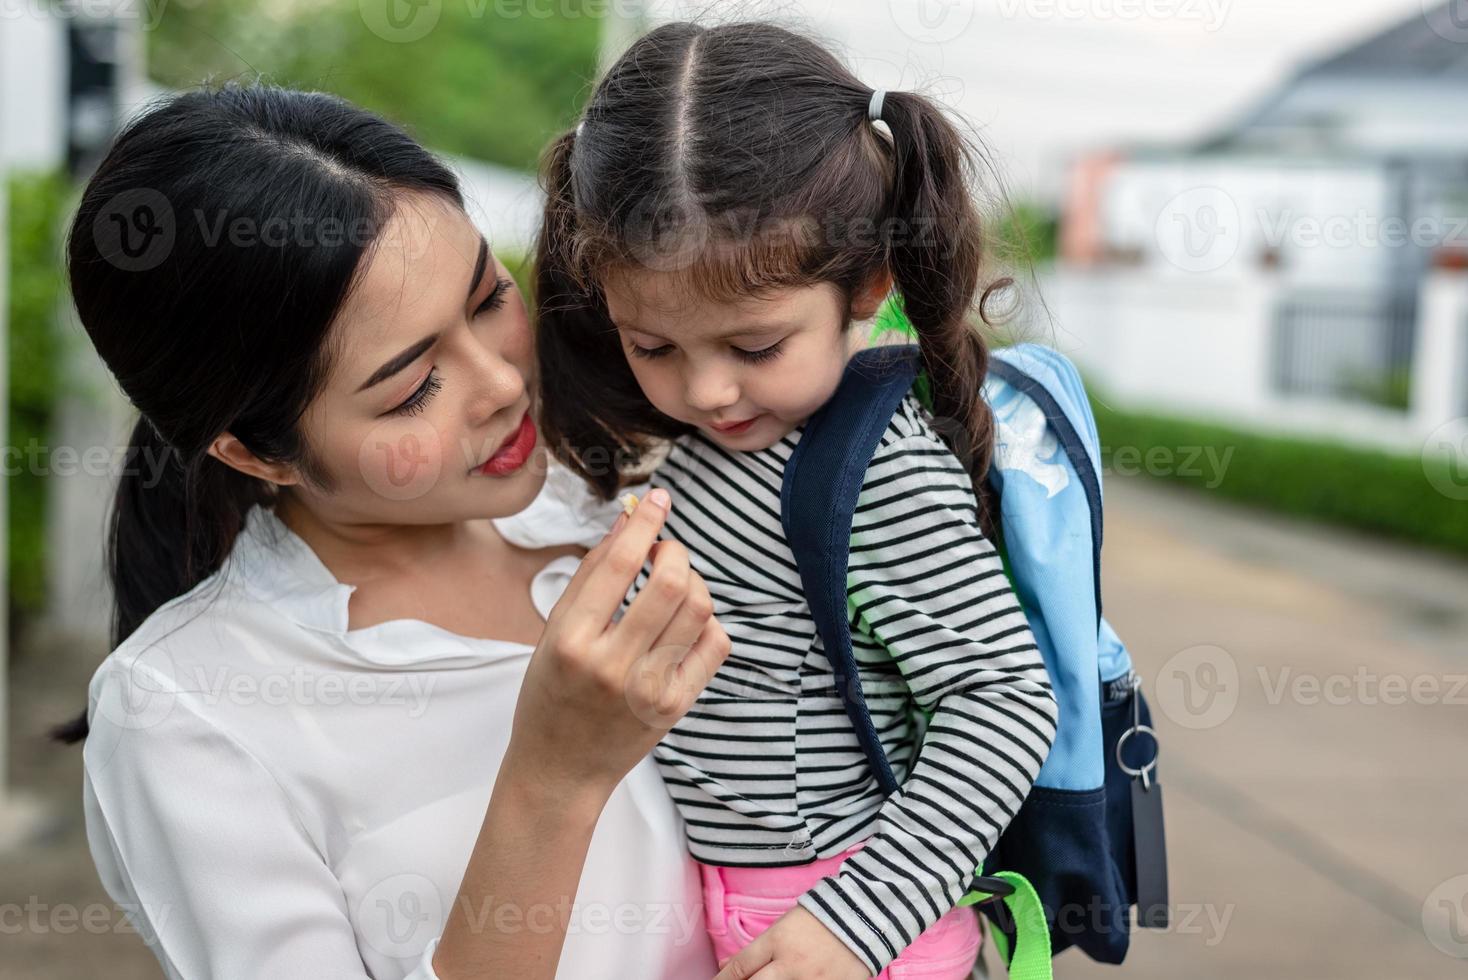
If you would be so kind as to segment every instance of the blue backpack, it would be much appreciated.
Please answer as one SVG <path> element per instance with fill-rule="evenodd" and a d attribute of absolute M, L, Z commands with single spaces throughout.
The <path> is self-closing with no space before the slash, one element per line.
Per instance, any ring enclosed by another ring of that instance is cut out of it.
<path fill-rule="evenodd" d="M 1102 507 L 1098 437 L 1083 386 L 1073 364 L 1053 350 L 1027 344 L 994 352 L 984 388 L 999 434 L 989 480 L 999 499 L 1000 553 L 1048 669 L 1059 710 L 1056 740 L 1027 799 L 980 869 L 961 905 L 978 905 L 994 923 L 993 938 L 1014 979 L 1049 978 L 1052 955 L 1075 945 L 1100 962 L 1120 963 L 1128 950 L 1132 905 L 1140 905 L 1140 925 L 1162 928 L 1167 924 L 1166 866 L 1155 732 L 1127 651 L 1101 613 Z M 898 787 L 863 698 L 852 649 L 846 581 L 852 519 L 869 462 L 899 403 L 916 384 L 920 400 L 928 402 L 917 346 L 870 347 L 853 357 L 834 396 L 807 423 L 783 475 L 781 515 L 812 613 L 853 726 L 881 787 L 890 796 Z"/>

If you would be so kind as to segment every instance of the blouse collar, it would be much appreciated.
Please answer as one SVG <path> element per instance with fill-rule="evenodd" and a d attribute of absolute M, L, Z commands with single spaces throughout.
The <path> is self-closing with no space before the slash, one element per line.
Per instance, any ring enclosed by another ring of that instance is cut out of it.
<path fill-rule="evenodd" d="M 304 540 L 287 526 L 270 507 L 257 503 L 247 514 L 244 527 L 230 556 L 236 572 L 254 595 L 270 603 L 272 607 L 304 626 L 343 634 L 348 628 L 348 602 L 356 587 L 338 581 Z"/>
<path fill-rule="evenodd" d="M 378 664 L 409 663 L 466 655 L 476 659 L 493 650 L 505 654 L 523 652 L 525 645 L 509 641 L 464 637 L 420 620 L 393 620 L 349 631 L 348 603 L 357 586 L 339 582 L 305 541 L 293 531 L 268 506 L 257 504 L 250 510 L 231 554 L 232 574 L 255 597 L 268 603 L 272 609 L 302 626 L 337 636 L 364 658 Z M 579 558 L 567 555 L 553 559 L 534 576 L 530 586 L 531 600 L 543 619 L 547 618 L 579 566 Z M 401 641 L 419 639 L 425 633 L 432 633 L 439 642 L 428 645 Z"/>

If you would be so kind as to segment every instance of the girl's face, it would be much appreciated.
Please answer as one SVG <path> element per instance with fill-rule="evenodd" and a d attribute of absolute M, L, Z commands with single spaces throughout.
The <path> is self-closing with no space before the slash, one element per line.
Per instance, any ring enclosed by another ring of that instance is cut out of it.
<path fill-rule="evenodd" d="M 602 285 L 610 317 L 617 328 L 628 362 L 647 399 L 663 414 L 695 426 L 715 442 L 733 451 L 754 451 L 770 447 L 803 422 L 833 395 L 851 354 L 856 331 L 846 329 L 847 309 L 841 293 L 831 284 L 784 288 L 733 302 L 717 302 L 693 295 L 673 273 L 648 272 L 612 276 Z"/>
<path fill-rule="evenodd" d="M 533 345 L 526 308 L 510 276 L 463 212 L 435 194 L 406 193 L 368 256 L 361 279 L 334 323 L 332 376 L 301 420 L 315 462 L 331 483 L 329 506 L 334 518 L 351 523 L 434 524 L 513 514 L 528 505 L 544 483 L 544 454 L 533 423 Z M 292 490 L 305 498 L 322 491 L 303 482 Z"/>

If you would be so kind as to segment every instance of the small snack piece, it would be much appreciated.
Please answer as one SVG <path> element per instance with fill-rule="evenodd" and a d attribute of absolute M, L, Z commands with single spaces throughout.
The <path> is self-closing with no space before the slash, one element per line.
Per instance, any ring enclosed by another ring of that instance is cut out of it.
<path fill-rule="evenodd" d="M 635 494 L 629 493 L 625 493 L 620 499 L 624 509 L 624 513 L 630 517 L 633 513 L 639 502 L 638 498 Z"/>

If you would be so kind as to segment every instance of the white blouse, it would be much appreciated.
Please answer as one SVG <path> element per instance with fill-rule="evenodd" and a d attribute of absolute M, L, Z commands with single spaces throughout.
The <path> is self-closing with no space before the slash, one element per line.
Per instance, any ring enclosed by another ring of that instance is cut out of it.
<path fill-rule="evenodd" d="M 349 631 L 348 601 L 354 587 L 337 582 L 311 549 L 267 508 L 256 506 L 224 567 L 195 589 L 163 606 L 105 660 L 90 682 L 83 792 L 88 840 L 103 886 L 134 923 L 171 978 L 436 980 L 430 962 L 475 842 L 510 733 L 513 710 L 532 647 L 458 635 L 419 620 L 401 619 Z M 675 810 L 650 758 L 638 764 L 613 793 L 591 840 L 557 977 L 705 980 L 716 972 L 703 921 L 700 884 Z M 553 466 L 545 489 L 527 511 L 496 523 L 508 539 L 525 546 L 598 541 L 620 505 L 597 506 L 570 472 Z M 502 907 L 489 900 L 468 913 L 487 930 L 547 928 L 557 910 Z M 569 580 L 577 559 L 552 560 L 533 580 L 532 599 L 545 616 Z"/>

